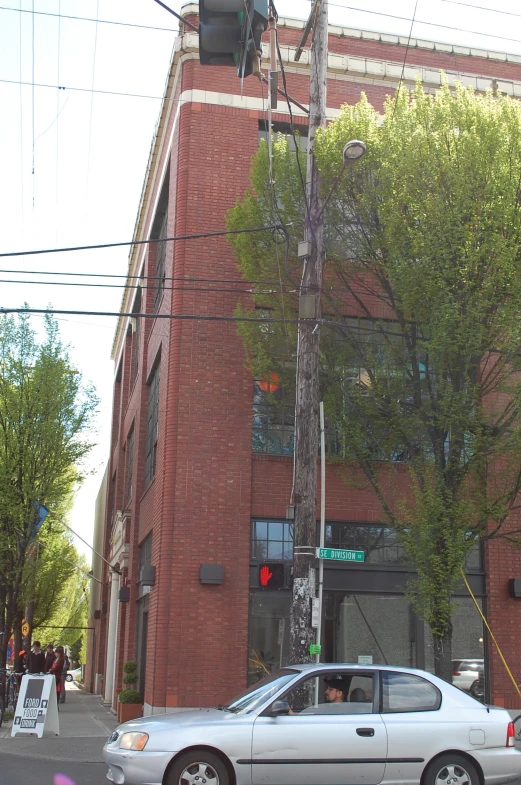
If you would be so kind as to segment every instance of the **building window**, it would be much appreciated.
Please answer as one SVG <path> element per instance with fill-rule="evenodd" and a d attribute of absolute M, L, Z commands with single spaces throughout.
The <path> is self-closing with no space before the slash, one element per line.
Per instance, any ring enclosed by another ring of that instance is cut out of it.
<path fill-rule="evenodd" d="M 133 425 L 127 438 L 126 449 L 126 497 L 127 501 L 131 499 L 132 495 L 134 452 L 134 427 Z"/>
<path fill-rule="evenodd" d="M 155 285 L 154 292 L 154 313 L 156 313 L 159 309 L 164 290 L 165 282 L 166 243 L 164 240 L 167 236 L 167 223 L 168 213 L 165 213 L 161 225 L 159 232 L 159 241 L 156 245 L 156 257 L 154 281 Z"/>
<path fill-rule="evenodd" d="M 252 439 L 252 452 L 285 455 L 293 455 L 294 449 L 294 440 L 295 404 L 293 395 L 288 394 L 283 385 L 278 385 L 276 389 L 272 389 L 275 385 L 270 386 L 258 379 L 254 384 Z M 263 386 L 268 388 L 263 390 Z"/>
<path fill-rule="evenodd" d="M 166 243 L 164 240 L 167 236 L 168 201 L 169 197 L 170 169 L 168 165 L 167 171 L 162 186 L 150 235 L 150 239 L 159 241 L 155 245 L 155 263 L 153 277 L 153 312 L 156 313 L 159 309 L 164 291 L 165 284 L 166 256 Z M 153 276 L 150 271 L 149 275 Z"/>
<path fill-rule="evenodd" d="M 131 317 L 132 336 L 131 359 L 131 385 L 134 384 L 137 376 L 139 365 L 139 352 L 140 336 L 141 318 L 138 316 Z M 138 314 L 141 309 L 141 288 L 137 288 L 136 294 L 132 308 L 132 314 Z"/>
<path fill-rule="evenodd" d="M 158 364 L 152 374 L 149 384 L 149 389 L 147 419 L 146 454 L 145 459 L 145 486 L 149 484 L 155 474 L 158 433 L 159 395 L 160 369 L 160 365 Z"/>
<path fill-rule="evenodd" d="M 294 152 L 296 148 L 290 125 L 286 123 L 272 123 L 272 134 L 275 139 L 279 136 L 287 137 L 290 151 Z M 295 138 L 302 153 L 307 153 L 308 143 L 308 130 L 307 126 L 294 126 Z M 268 139 L 268 125 L 266 121 L 259 121 L 259 141 L 263 138 L 267 143 Z"/>
<path fill-rule="evenodd" d="M 255 520 L 252 526 L 252 559 L 260 561 L 268 560 L 279 561 L 288 561 L 293 559 L 293 525 L 285 521 L 263 521 Z"/>

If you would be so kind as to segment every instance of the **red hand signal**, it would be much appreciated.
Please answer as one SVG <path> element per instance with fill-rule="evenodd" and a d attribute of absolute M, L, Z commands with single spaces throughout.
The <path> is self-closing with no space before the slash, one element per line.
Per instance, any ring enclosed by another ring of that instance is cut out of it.
<path fill-rule="evenodd" d="M 268 566 L 264 565 L 259 572 L 259 577 L 261 586 L 267 586 L 269 582 L 273 575 Z"/>

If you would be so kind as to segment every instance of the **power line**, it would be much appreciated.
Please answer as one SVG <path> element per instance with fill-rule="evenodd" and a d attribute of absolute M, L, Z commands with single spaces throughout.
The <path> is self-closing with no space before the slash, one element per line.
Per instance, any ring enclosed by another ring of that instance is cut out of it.
<path fill-rule="evenodd" d="M 418 2 L 418 0 L 416 0 L 408 38 L 403 61 L 402 70 L 399 83 L 395 94 L 395 98 L 394 102 L 393 113 L 391 119 L 391 123 L 393 122 L 397 104 L 399 95 L 400 89 L 403 83 L 404 74 L 412 33 Z"/>
<path fill-rule="evenodd" d="M 445 2 L 462 6 L 467 8 L 471 8 L 499 14 L 507 15 L 517 17 L 521 17 L 521 14 L 516 13 L 514 12 L 491 8 L 478 5 L 461 2 L 461 0 L 440 0 L 440 2 Z"/>
<path fill-rule="evenodd" d="M 78 92 L 93 93 L 109 95 L 157 100 L 162 100 L 169 101 L 180 102 L 184 99 L 169 97 L 148 95 L 144 94 L 135 94 L 119 91 L 115 91 L 87 88 L 82 88 L 73 86 L 31 82 L 19 80 L 0 79 L 0 83 L 11 84 L 25 86 L 55 89 L 60 90 L 66 90 Z"/>
<path fill-rule="evenodd" d="M 226 283 L 231 284 L 235 283 L 242 284 L 278 285 L 278 282 L 258 280 L 246 280 L 243 278 L 203 278 L 188 276 L 137 276 L 118 274 L 106 274 L 94 273 L 72 272 L 49 271 L 10 269 L 0 269 L 0 274 L 50 275 L 63 276 L 106 278 L 114 279 L 119 278 L 127 280 L 150 281 L 177 281 L 193 283 Z M 30 283 L 23 280 L 17 281 L 17 283 Z"/>
<path fill-rule="evenodd" d="M 430 22 L 418 19 L 416 19 L 416 24 L 420 24 L 424 25 L 458 32 L 469 33 L 475 35 L 518 43 L 521 43 L 521 39 L 519 39 L 483 32 L 447 25 L 435 22 Z M 404 21 L 410 22 L 413 21 L 411 18 L 363 8 L 355 7 L 329 1 L 329 5 L 348 10 Z"/>
<path fill-rule="evenodd" d="M 0 283 L 9 284 L 62 286 L 77 287 L 100 288 L 115 288 L 129 290 L 135 290 L 145 288 L 153 290 L 157 287 L 153 286 L 143 287 L 133 284 L 116 284 L 80 282 L 58 281 L 31 281 L 7 279 L 0 279 Z M 194 292 L 231 293 L 238 294 L 242 293 L 249 294 L 274 294 L 278 292 L 275 289 L 267 291 L 255 291 L 251 288 L 247 289 L 233 288 L 219 288 L 206 286 L 200 287 L 181 285 L 179 286 L 168 286 L 162 287 L 162 291 L 177 291 Z M 247 285 L 248 281 L 242 281 L 242 285 Z"/>
<path fill-rule="evenodd" d="M 119 21 L 102 19 L 98 20 L 92 18 L 40 11 L 34 11 L 34 14 L 62 19 L 67 19 L 71 20 L 84 21 L 95 23 L 97 21 L 101 24 L 105 24 L 119 26 L 151 30 L 177 33 L 178 30 L 171 28 L 167 28 L 156 26 L 145 25 L 134 23 L 123 22 Z M 21 13 L 31 13 L 31 11 L 27 9 L 6 7 L 0 5 L 0 10 Z"/>
<path fill-rule="evenodd" d="M 157 237 L 153 239 L 129 241 L 114 243 L 110 243 L 80 246 L 66 247 L 50 249 L 42 249 L 30 251 L 23 251 L 0 253 L 0 258 L 37 255 L 55 253 L 118 247 L 143 245 L 160 242 Z M 227 230 L 194 234 L 183 235 L 167 238 L 162 238 L 161 242 L 170 242 L 184 240 L 200 239 L 237 234 L 252 233 L 271 230 L 284 230 L 286 226 L 292 226 L 292 222 L 284 225 L 279 224 L 247 229 Z"/>
<path fill-rule="evenodd" d="M 46 314 L 102 316 L 159 319 L 220 322 L 236 322 L 271 323 L 291 323 L 298 324 L 300 319 L 287 319 L 272 317 L 221 316 L 190 314 L 143 313 L 123 312 L 92 311 L 84 310 L 41 309 L 0 307 L 0 315 L 15 314 Z"/>

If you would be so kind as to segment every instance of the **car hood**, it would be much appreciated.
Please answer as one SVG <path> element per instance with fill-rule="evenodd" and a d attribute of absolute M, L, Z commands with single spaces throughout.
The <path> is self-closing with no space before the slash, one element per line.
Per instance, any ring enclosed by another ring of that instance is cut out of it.
<path fill-rule="evenodd" d="M 186 727 L 200 724 L 219 723 L 238 716 L 234 713 L 213 708 L 202 708 L 186 711 L 180 711 L 143 717 L 131 720 L 118 727 L 118 733 L 134 731 L 146 731 L 148 727 L 151 731 L 152 729 L 161 730 L 166 726 L 170 727 L 175 726 L 181 726 Z"/>

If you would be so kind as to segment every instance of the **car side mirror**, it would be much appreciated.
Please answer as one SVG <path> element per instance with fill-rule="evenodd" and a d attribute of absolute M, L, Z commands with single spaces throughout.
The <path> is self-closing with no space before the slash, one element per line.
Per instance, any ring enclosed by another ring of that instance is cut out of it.
<path fill-rule="evenodd" d="M 284 700 L 276 700 L 272 705 L 269 712 L 271 716 L 279 716 L 288 715 L 290 711 L 290 707 L 288 702 Z"/>

